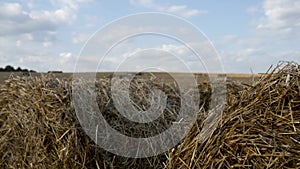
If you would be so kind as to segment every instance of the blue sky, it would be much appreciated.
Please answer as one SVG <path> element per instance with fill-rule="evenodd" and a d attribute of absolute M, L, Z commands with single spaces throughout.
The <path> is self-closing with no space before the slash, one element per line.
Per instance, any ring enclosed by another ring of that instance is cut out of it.
<path fill-rule="evenodd" d="M 185 19 L 200 29 L 212 42 L 216 48 L 225 72 L 232 73 L 253 73 L 265 72 L 271 64 L 276 64 L 282 60 L 300 62 L 300 1 L 292 0 L 239 0 L 221 1 L 213 0 L 183 1 L 135 0 L 114 1 L 102 0 L 51 0 L 47 1 L 35 0 L 1 0 L 0 5 L 0 67 L 7 65 L 19 66 L 39 71 L 60 70 L 67 72 L 73 71 L 81 50 L 88 39 L 98 30 L 112 21 L 124 16 L 141 12 L 158 12 L 175 15 Z M 128 54 L 128 45 L 131 45 L 130 50 L 135 53 L 144 47 L 158 48 L 180 54 L 182 59 L 187 62 L 192 71 L 201 71 L 189 58 L 190 53 L 180 45 L 164 38 L 143 37 L 145 38 L 136 38 L 123 44 L 127 49 L 127 51 L 120 49 L 109 56 L 107 64 L 102 65 L 101 70 L 112 71 Z M 144 64 L 142 61 L 133 64 Z M 141 45 L 146 41 L 147 45 Z M 96 59 L 90 62 L 98 62 Z M 156 60 L 161 57 L 155 56 Z M 150 61 L 152 56 L 148 56 Z M 87 61 L 86 66 L 90 66 Z"/>

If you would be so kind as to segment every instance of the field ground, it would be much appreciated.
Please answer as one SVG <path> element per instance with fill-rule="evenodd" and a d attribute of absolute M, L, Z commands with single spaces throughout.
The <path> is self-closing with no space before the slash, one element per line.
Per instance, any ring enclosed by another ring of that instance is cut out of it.
<path fill-rule="evenodd" d="M 211 76 L 223 77 L 221 76 L 226 76 L 228 81 L 241 82 L 239 83 L 251 84 L 258 80 L 260 76 L 260 74 L 214 74 Z M 12 73 L 15 76 L 27 76 L 26 74 L 22 73 L 18 73 L 0 72 L 0 84 L 3 84 L 5 80 L 7 80 Z M 203 73 L 195 73 L 196 78 L 198 83 L 201 82 L 206 82 L 209 80 L 208 75 L 209 74 Z M 164 80 L 169 81 L 172 79 L 170 75 L 166 73 L 160 73 L 156 72 L 152 74 L 159 78 Z M 73 73 L 55 73 L 56 78 L 71 78 L 73 75 Z M 97 79 L 99 78 L 108 77 L 112 77 L 112 73 L 108 72 L 103 73 L 101 72 L 102 73 L 97 73 Z M 145 78 L 151 74 L 148 73 L 141 73 L 136 76 Z M 48 74 L 46 73 L 31 73 L 30 76 L 39 76 L 42 74 Z M 188 74 L 184 73 L 176 73 L 177 76 L 182 77 L 180 76 L 184 77 Z M 95 74 L 91 73 L 90 73 L 92 77 Z"/>

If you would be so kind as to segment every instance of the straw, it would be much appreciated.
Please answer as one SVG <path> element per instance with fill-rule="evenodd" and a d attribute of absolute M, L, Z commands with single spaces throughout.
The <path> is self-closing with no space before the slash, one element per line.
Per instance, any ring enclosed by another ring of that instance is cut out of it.
<path fill-rule="evenodd" d="M 208 82 L 198 83 L 200 98 L 199 109 L 204 110 L 198 116 L 197 121 L 188 134 L 179 144 L 165 153 L 153 157 L 136 159 L 117 156 L 96 145 L 84 132 L 76 116 L 71 96 L 72 88 L 76 84 L 83 88 L 86 82 L 80 82 L 65 78 L 57 78 L 51 74 L 47 75 L 23 77 L 11 76 L 0 89 L 0 168 L 166 168 L 170 169 L 185 168 L 300 168 L 300 162 L 300 69 L 299 65 L 293 62 L 281 62 L 276 67 L 271 69 L 252 85 L 232 82 L 227 82 L 227 102 L 220 121 L 216 123 L 217 127 L 212 136 L 202 143 L 203 136 L 200 134 L 206 119 L 209 115 L 209 106 L 212 89 Z M 156 135 L 170 127 L 176 118 L 180 107 L 180 92 L 170 79 L 170 83 L 163 83 L 161 78 L 151 75 L 133 79 L 130 85 L 130 97 L 136 109 L 143 111 L 148 109 L 151 104 L 151 90 L 156 89 L 163 91 L 168 97 L 166 108 L 162 117 L 148 124 L 139 124 L 128 120 L 117 111 L 111 97 L 111 78 L 104 78 L 98 79 L 95 84 L 98 104 L 102 114 L 110 125 L 121 133 L 133 137 L 148 137 Z"/>

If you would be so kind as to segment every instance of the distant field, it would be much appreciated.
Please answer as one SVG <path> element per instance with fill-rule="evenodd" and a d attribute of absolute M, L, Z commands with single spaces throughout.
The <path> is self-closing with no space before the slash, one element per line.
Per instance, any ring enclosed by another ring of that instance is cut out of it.
<path fill-rule="evenodd" d="M 3 84 L 5 80 L 7 80 L 12 73 L 5 72 L 0 72 L 0 84 Z M 20 73 L 13 73 L 15 75 L 21 76 L 24 74 Z"/>
<path fill-rule="evenodd" d="M 257 81 L 260 76 L 259 74 L 214 74 L 212 75 L 221 77 L 226 75 L 227 79 L 227 81 L 233 81 L 247 84 L 251 84 L 256 81 Z M 3 84 L 5 80 L 7 80 L 12 73 L 15 76 L 25 76 L 25 74 L 23 73 L 14 73 L 0 72 L 0 84 Z M 197 79 L 197 82 L 205 82 L 209 80 L 208 75 L 204 73 L 196 73 L 195 75 Z M 170 75 L 166 73 L 156 73 L 158 72 L 152 73 L 152 74 L 159 78 L 164 80 L 169 81 L 172 79 Z M 57 73 L 54 75 L 58 78 L 71 78 L 73 75 L 73 73 Z M 99 78 L 108 77 L 112 77 L 112 73 L 107 72 L 109 73 L 97 73 L 97 79 Z M 149 76 L 151 74 L 147 73 L 141 73 L 136 76 L 145 78 Z M 30 76 L 39 76 L 42 74 L 40 73 L 31 73 Z M 186 76 L 186 73 L 175 73 L 179 76 L 183 76 L 182 77 Z M 45 73 L 43 74 L 48 74 L 46 73 Z M 91 75 L 93 75 L 92 72 Z"/>

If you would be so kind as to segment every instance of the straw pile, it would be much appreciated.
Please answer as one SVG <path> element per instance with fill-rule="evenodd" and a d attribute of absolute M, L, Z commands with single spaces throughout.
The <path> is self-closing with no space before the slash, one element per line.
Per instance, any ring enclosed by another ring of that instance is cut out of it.
<path fill-rule="evenodd" d="M 0 95 L 1 99 L 0 106 L 0 164 L 0 168 L 111 168 L 115 167 L 134 168 L 162 168 L 163 165 L 162 160 L 166 159 L 165 155 L 144 159 L 133 159 L 116 156 L 96 146 L 92 140 L 84 133 L 76 117 L 71 101 L 71 83 L 70 79 L 57 79 L 52 75 L 48 75 L 34 78 L 32 77 L 11 77 L 0 90 Z M 106 87 L 107 79 L 103 79 L 96 84 L 98 87 L 98 92 L 105 91 Z M 117 123 L 118 119 L 115 118 L 115 114 L 110 113 L 108 121 Z M 99 96 L 99 105 L 103 105 L 102 100 Z"/>
<path fill-rule="evenodd" d="M 92 140 L 82 130 L 76 117 L 71 100 L 71 79 L 58 79 L 51 75 L 38 77 L 11 77 L 0 90 L 0 168 L 171 168 L 289 168 L 300 168 L 300 66 L 294 63 L 280 65 L 265 75 L 253 86 L 245 86 L 238 84 L 228 83 L 227 103 L 220 123 L 217 129 L 207 141 L 203 143 L 199 141 L 201 137 L 200 132 L 203 125 L 203 120 L 208 114 L 201 114 L 193 128 L 182 142 L 165 154 L 143 159 L 133 159 L 116 156 L 96 146 Z M 110 98 L 109 79 L 101 79 L 96 84 L 98 104 L 109 124 L 122 133 L 134 137 L 146 137 L 154 135 L 169 127 L 180 107 L 180 100 L 177 89 L 173 86 L 160 83 L 159 79 L 151 77 L 147 79 L 135 79 L 131 84 L 131 98 L 136 103 L 136 107 L 145 110 L 149 107 L 149 89 L 154 87 L 165 91 L 168 95 L 167 111 L 164 112 L 166 119 L 159 119 L 148 126 L 144 126 L 127 121 L 118 114 L 114 108 Z M 207 112 L 211 89 L 208 83 L 199 84 L 201 102 L 199 107 L 203 106 Z"/>
<path fill-rule="evenodd" d="M 68 84 L 53 77 L 29 78 L 11 77 L 1 89 L 0 95 L 1 99 L 1 128 L 0 133 L 1 137 L 0 144 L 0 168 L 70 168 L 74 167 L 79 168 L 89 163 L 90 157 L 95 156 L 94 149 L 90 141 L 79 128 L 71 108 L 69 99 L 70 95 L 68 88 Z"/>
<path fill-rule="evenodd" d="M 242 90 L 236 90 L 240 86 L 229 86 L 227 101 L 227 106 L 224 111 L 222 119 L 220 124 L 210 139 L 203 144 L 199 144 L 201 126 L 202 122 L 201 119 L 181 144 L 169 153 L 168 168 L 266 168 L 300 168 L 300 66 L 294 63 L 282 64 L 264 76 L 252 87 L 248 87 Z"/>

